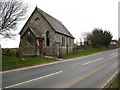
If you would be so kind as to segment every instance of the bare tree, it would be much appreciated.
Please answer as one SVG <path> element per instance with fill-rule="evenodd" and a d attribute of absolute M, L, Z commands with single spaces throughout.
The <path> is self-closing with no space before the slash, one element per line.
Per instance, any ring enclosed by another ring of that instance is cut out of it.
<path fill-rule="evenodd" d="M 80 36 L 79 39 L 79 44 L 82 45 L 82 36 Z"/>
<path fill-rule="evenodd" d="M 84 40 L 84 44 L 88 45 L 89 43 L 89 37 L 91 33 L 89 32 L 84 32 L 82 35 L 82 36 Z"/>
<path fill-rule="evenodd" d="M 0 2 L 0 36 L 3 36 L 5 38 L 11 38 L 16 35 L 15 34 L 15 33 L 12 32 L 16 30 L 16 25 L 17 27 L 18 22 L 26 18 L 27 10 L 28 6 L 22 3 L 24 2 L 17 0 L 3 0 L 1 1 Z"/>

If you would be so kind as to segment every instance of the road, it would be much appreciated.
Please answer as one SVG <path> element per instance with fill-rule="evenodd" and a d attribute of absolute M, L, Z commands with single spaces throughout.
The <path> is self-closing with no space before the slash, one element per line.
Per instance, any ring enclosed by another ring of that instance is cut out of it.
<path fill-rule="evenodd" d="M 120 55 L 120 49 L 116 49 L 112 50 L 96 54 L 80 57 L 66 60 L 48 64 L 46 65 L 38 66 L 29 68 L 21 69 L 5 72 L 2 73 L 2 87 L 5 88 L 102 88 L 108 83 L 111 78 L 112 77 L 117 73 L 118 69 L 119 60 L 118 59 Z"/>

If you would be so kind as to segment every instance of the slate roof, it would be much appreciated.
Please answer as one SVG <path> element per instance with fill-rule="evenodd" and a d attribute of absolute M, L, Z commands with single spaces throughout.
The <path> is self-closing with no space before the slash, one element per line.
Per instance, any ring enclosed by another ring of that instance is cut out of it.
<path fill-rule="evenodd" d="M 70 37 L 74 38 L 72 35 L 60 21 L 51 16 L 45 12 L 38 8 L 37 7 L 38 10 L 48 22 L 54 29 L 56 32 L 66 35 Z"/>
<path fill-rule="evenodd" d="M 28 29 L 20 36 L 22 37 L 27 30 L 29 30 L 34 34 L 36 38 L 43 38 L 41 34 L 41 33 L 38 32 L 37 29 L 28 27 Z"/>
<path fill-rule="evenodd" d="M 74 38 L 72 35 L 61 22 L 48 14 L 40 9 L 36 7 L 34 11 L 37 9 L 40 13 L 41 15 L 42 13 L 42 15 L 52 27 L 55 31 L 55 32 L 68 36 L 72 38 Z M 37 37 L 41 37 L 41 33 L 40 36 L 38 34 L 40 33 L 35 29 L 30 28 L 30 29 L 36 36 Z M 22 30 L 20 31 L 21 37 L 22 37 L 25 32 L 24 30 L 22 34 Z M 30 15 L 30 17 L 31 17 L 31 16 Z M 25 26 L 25 25 L 24 24 L 24 26 Z"/>
<path fill-rule="evenodd" d="M 43 38 L 41 34 L 41 33 L 38 32 L 37 29 L 29 28 L 37 38 Z"/>

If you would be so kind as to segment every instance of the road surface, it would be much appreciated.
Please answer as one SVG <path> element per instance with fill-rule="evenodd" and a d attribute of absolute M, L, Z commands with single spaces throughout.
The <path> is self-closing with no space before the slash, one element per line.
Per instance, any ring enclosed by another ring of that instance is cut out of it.
<path fill-rule="evenodd" d="M 103 88 L 114 76 L 118 71 L 118 65 L 119 61 L 118 59 L 120 56 L 120 49 L 116 49 L 112 50 L 96 54 L 86 56 L 70 59 L 63 61 L 56 62 L 45 65 L 28 68 L 21 69 L 5 72 L 2 73 L 2 78 L 3 76 L 2 83 L 2 88 Z"/>

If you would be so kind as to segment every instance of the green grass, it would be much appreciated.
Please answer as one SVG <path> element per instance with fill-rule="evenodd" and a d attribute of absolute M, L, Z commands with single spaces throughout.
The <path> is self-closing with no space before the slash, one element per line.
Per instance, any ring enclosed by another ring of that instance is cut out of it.
<path fill-rule="evenodd" d="M 119 88 L 120 87 L 118 81 L 119 83 L 120 77 L 120 73 L 111 84 L 109 88 Z M 109 89 L 108 88 L 108 90 L 109 90 Z"/>
<path fill-rule="evenodd" d="M 118 88 L 118 76 L 112 83 L 111 87 L 109 88 Z M 119 78 L 120 80 L 120 77 Z"/>
<path fill-rule="evenodd" d="M 112 47 L 108 47 L 110 48 L 100 48 L 102 49 L 93 48 L 83 49 L 79 51 L 66 55 L 63 56 L 63 59 L 67 59 L 72 58 L 83 56 L 93 54 L 105 51 L 113 49 L 116 49 Z"/>
<path fill-rule="evenodd" d="M 3 71 L 13 69 L 24 67 L 29 66 L 40 64 L 48 62 L 57 61 L 57 59 L 48 58 L 42 57 L 23 57 L 27 60 L 25 61 L 20 61 L 18 57 L 14 56 L 7 56 L 3 55 L 2 58 L 2 69 Z"/>

